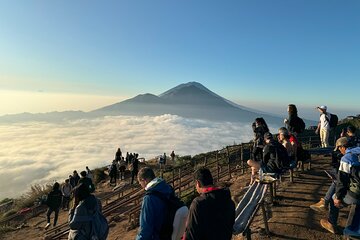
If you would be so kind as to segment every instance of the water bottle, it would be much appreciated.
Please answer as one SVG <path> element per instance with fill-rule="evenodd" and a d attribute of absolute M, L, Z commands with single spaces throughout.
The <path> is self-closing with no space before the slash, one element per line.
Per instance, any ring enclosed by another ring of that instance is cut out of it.
<path fill-rule="evenodd" d="M 259 178 L 260 182 L 263 181 L 263 171 L 261 167 L 259 170 Z"/>

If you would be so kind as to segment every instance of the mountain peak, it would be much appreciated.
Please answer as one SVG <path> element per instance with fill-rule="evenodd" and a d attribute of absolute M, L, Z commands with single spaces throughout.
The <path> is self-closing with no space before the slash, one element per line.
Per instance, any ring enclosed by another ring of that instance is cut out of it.
<path fill-rule="evenodd" d="M 177 86 L 173 88 L 172 88 L 165 92 L 159 95 L 159 97 L 163 97 L 170 94 L 173 94 L 181 90 L 182 89 L 191 88 L 195 87 L 199 89 L 199 90 L 203 90 L 208 92 L 212 92 L 200 83 L 198 82 L 187 82 L 189 83 L 184 83 Z"/>

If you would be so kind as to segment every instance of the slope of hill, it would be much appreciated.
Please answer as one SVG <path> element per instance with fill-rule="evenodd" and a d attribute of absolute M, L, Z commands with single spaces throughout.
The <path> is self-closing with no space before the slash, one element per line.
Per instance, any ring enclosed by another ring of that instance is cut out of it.
<path fill-rule="evenodd" d="M 189 118 L 196 118 L 209 120 L 222 121 L 250 122 L 254 120 L 254 118 L 261 116 L 265 118 L 268 123 L 274 123 L 281 124 L 283 118 L 257 112 L 253 112 L 247 109 L 244 109 L 228 100 L 214 93 L 199 83 L 195 82 L 189 82 L 191 83 L 182 84 L 171 89 L 157 96 L 150 94 L 139 95 L 131 99 L 98 109 L 91 112 L 92 114 L 99 115 L 146 115 L 173 114 Z"/>

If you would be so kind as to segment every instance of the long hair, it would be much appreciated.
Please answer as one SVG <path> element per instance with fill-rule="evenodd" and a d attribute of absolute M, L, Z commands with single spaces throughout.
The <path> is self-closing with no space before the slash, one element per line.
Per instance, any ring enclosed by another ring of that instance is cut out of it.
<path fill-rule="evenodd" d="M 296 106 L 294 104 L 290 104 L 288 105 L 289 109 L 289 116 L 297 116 L 298 112 Z"/>

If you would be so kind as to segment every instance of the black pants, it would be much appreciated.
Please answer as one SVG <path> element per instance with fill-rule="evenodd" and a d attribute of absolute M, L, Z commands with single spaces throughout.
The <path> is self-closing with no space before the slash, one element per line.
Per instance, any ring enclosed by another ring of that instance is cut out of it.
<path fill-rule="evenodd" d="M 139 170 L 134 170 L 133 169 L 132 174 L 131 184 L 133 184 L 135 176 L 136 177 L 137 177 L 138 171 Z"/>
<path fill-rule="evenodd" d="M 59 210 L 59 208 L 55 209 L 49 207 L 47 213 L 47 223 L 50 223 L 50 216 L 52 212 L 55 212 L 54 222 L 53 226 L 56 226 L 58 218 Z"/>

